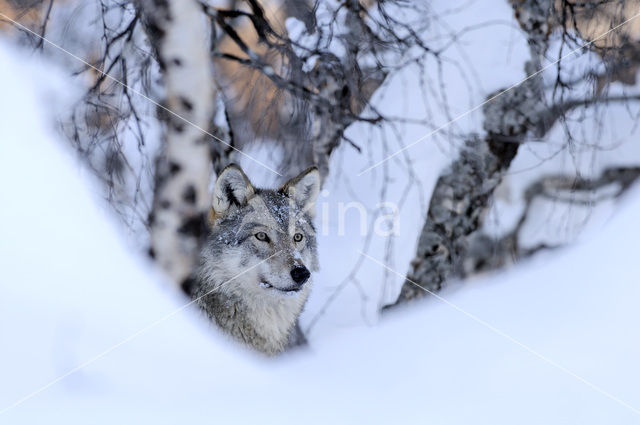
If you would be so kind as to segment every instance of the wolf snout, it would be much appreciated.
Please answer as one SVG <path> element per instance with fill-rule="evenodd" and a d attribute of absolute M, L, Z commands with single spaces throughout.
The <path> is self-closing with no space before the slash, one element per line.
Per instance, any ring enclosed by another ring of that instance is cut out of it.
<path fill-rule="evenodd" d="M 310 273 L 308 269 L 306 267 L 302 266 L 297 266 L 292 269 L 290 273 L 292 278 L 296 284 L 301 285 L 305 283 L 309 278 L 310 277 Z"/>

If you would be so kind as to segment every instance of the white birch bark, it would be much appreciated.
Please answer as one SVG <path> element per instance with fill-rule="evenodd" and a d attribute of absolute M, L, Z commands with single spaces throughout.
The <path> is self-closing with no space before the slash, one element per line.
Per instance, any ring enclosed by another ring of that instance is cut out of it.
<path fill-rule="evenodd" d="M 214 90 L 207 38 L 207 24 L 199 4 L 194 0 L 141 0 L 139 4 L 151 42 L 155 48 L 162 69 L 166 91 L 165 108 L 160 108 L 159 112 L 166 116 L 166 131 L 164 147 L 156 165 L 156 183 L 153 210 L 150 218 L 151 234 L 151 255 L 176 283 L 180 284 L 189 277 L 197 257 L 200 242 L 205 233 L 206 213 L 210 205 L 208 186 L 211 170 L 211 161 L 205 132 L 209 129 L 214 110 Z"/>

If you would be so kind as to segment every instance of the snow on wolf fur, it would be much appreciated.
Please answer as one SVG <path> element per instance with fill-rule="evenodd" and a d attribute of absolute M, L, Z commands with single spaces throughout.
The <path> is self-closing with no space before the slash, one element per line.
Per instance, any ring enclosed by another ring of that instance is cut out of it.
<path fill-rule="evenodd" d="M 320 187 L 319 173 L 315 167 L 309 168 L 276 190 L 255 188 L 241 169 L 235 165 L 230 165 L 222 171 L 215 184 L 210 221 L 210 233 L 201 251 L 200 263 L 191 293 L 212 320 L 230 335 L 262 352 L 272 355 L 282 352 L 288 344 L 298 318 L 309 295 L 311 284 L 311 272 L 318 270 L 318 260 L 315 229 L 312 223 L 315 203 Z"/>

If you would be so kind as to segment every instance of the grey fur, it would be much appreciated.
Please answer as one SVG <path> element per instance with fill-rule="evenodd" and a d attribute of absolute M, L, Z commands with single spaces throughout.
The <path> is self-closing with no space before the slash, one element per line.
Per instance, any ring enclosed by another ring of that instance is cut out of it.
<path fill-rule="evenodd" d="M 272 355 L 282 352 L 291 340 L 296 340 L 295 325 L 310 292 L 311 278 L 301 285 L 293 280 L 291 270 L 295 267 L 305 267 L 312 272 L 318 269 L 315 229 L 313 225 L 313 208 L 320 184 L 318 171 L 314 168 L 309 169 L 277 190 L 255 189 L 238 166 L 230 165 L 220 174 L 214 190 L 213 203 L 214 214 L 208 238 L 201 251 L 200 264 L 191 294 L 211 319 L 231 336 L 267 354 Z M 296 242 L 293 236 L 299 232 L 303 239 Z M 268 240 L 260 240 L 257 233 L 264 233 Z"/>

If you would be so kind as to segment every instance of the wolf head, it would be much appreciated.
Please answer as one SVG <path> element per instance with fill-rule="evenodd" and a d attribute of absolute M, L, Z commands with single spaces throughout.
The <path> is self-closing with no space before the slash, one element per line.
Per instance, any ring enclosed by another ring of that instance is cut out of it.
<path fill-rule="evenodd" d="M 211 292 L 214 298 L 204 299 L 204 307 L 220 325 L 222 312 L 215 309 L 225 309 L 220 300 L 221 296 L 227 303 L 240 303 L 234 309 L 240 309 L 254 328 L 261 334 L 287 334 L 293 326 L 309 294 L 312 273 L 318 269 L 315 229 L 312 222 L 315 208 L 315 203 L 320 187 L 320 177 L 316 168 L 310 168 L 275 190 L 255 188 L 243 171 L 237 165 L 230 165 L 221 172 L 215 184 L 210 219 L 210 234 L 202 250 L 198 293 Z M 211 304 L 220 305 L 212 310 Z"/>

